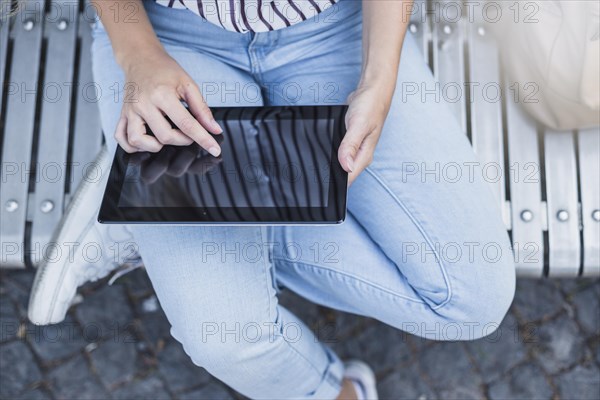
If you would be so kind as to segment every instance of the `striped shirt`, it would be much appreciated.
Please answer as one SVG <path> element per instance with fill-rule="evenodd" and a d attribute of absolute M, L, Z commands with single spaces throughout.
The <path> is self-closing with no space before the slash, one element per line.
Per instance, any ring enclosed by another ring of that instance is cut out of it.
<path fill-rule="evenodd" d="M 230 31 L 243 33 L 248 32 L 265 32 L 284 28 L 313 17 L 337 3 L 340 0 L 153 0 L 161 5 L 178 9 L 188 9 L 210 22 Z"/>

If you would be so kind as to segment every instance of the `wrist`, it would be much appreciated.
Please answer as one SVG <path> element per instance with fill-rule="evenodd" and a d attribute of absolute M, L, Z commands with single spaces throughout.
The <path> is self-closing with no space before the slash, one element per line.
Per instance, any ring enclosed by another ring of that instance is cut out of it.
<path fill-rule="evenodd" d="M 123 48 L 115 49 L 114 53 L 117 64 L 126 72 L 141 62 L 147 62 L 150 60 L 157 59 L 163 57 L 167 54 L 163 47 L 159 43 L 153 44 L 144 43 L 143 45 L 128 46 Z"/>
<path fill-rule="evenodd" d="M 396 74 L 382 73 L 374 73 L 371 71 L 364 70 L 358 85 L 358 90 L 367 90 L 376 93 L 376 97 L 380 98 L 389 108 L 396 86 L 397 78 Z"/>

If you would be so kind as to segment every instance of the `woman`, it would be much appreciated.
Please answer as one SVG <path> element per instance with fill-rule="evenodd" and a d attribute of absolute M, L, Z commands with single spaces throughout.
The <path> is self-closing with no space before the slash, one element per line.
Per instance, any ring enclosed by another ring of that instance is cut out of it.
<path fill-rule="evenodd" d="M 154 288 L 172 327 L 171 332 L 194 362 L 242 394 L 252 398 L 376 398 L 373 376 L 364 364 L 350 363 L 345 366 L 330 348 L 319 342 L 295 315 L 277 303 L 277 292 L 283 286 L 314 302 L 340 310 L 371 317 L 408 332 L 438 340 L 470 340 L 492 333 L 504 316 L 514 295 L 515 275 L 508 238 L 496 202 L 489 191 L 468 140 L 442 103 L 421 101 L 422 96 L 407 96 L 401 89 L 408 82 L 421 88 L 435 88 L 435 83 L 413 40 L 405 35 L 411 1 L 338 0 L 296 0 L 110 1 L 96 0 L 101 22 L 94 31 L 93 70 L 102 95 L 99 107 L 109 149 L 119 144 L 128 152 L 157 151 L 165 144 L 184 145 L 196 142 L 215 156 L 221 151 L 213 136 L 222 132 L 207 106 L 223 106 L 350 103 L 346 118 L 347 133 L 337 158 L 350 177 L 348 217 L 344 225 L 328 227 L 172 227 L 136 226 L 132 230 Z M 262 257 L 244 257 L 244 245 L 258 243 Z M 447 179 L 441 172 L 448 165 L 459 166 L 459 178 Z M 173 120 L 179 129 L 172 129 L 164 116 Z M 156 136 L 145 135 L 145 122 Z M 293 242 L 294 257 L 288 253 Z"/>

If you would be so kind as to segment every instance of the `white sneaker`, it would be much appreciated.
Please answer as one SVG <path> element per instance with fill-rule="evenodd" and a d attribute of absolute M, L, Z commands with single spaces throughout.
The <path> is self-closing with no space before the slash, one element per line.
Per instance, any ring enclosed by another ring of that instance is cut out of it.
<path fill-rule="evenodd" d="M 344 377 L 352 382 L 356 391 L 358 400 L 378 400 L 378 395 L 376 387 L 376 380 L 375 375 L 371 368 L 364 362 L 357 360 L 351 360 L 345 363 L 345 368 Z"/>
<path fill-rule="evenodd" d="M 111 162 L 110 156 L 105 146 L 95 160 L 96 170 L 102 173 L 101 181 L 92 181 L 89 176 L 84 178 L 76 191 L 63 219 L 55 231 L 52 241 L 53 247 L 44 257 L 38 268 L 31 291 L 28 312 L 29 319 L 36 325 L 46 325 L 63 321 L 79 287 L 85 283 L 103 278 L 120 266 L 128 263 L 137 266 L 141 265 L 141 260 L 129 229 L 124 225 L 104 225 L 97 222 L 97 216 L 101 200 L 108 178 Z"/>

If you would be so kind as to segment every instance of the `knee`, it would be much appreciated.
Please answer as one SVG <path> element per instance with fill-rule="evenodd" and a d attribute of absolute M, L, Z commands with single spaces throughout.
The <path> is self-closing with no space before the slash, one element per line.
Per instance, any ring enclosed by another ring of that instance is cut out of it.
<path fill-rule="evenodd" d="M 514 297 L 516 284 L 515 267 L 511 257 L 510 259 L 495 263 L 488 263 L 477 270 L 470 270 L 471 273 L 461 280 L 455 282 L 449 301 L 435 311 L 450 324 L 454 324 L 460 327 L 461 335 L 460 340 L 476 340 L 494 334 L 498 329 L 509 309 Z M 456 339 L 451 337 L 442 339 L 451 340 Z"/>

